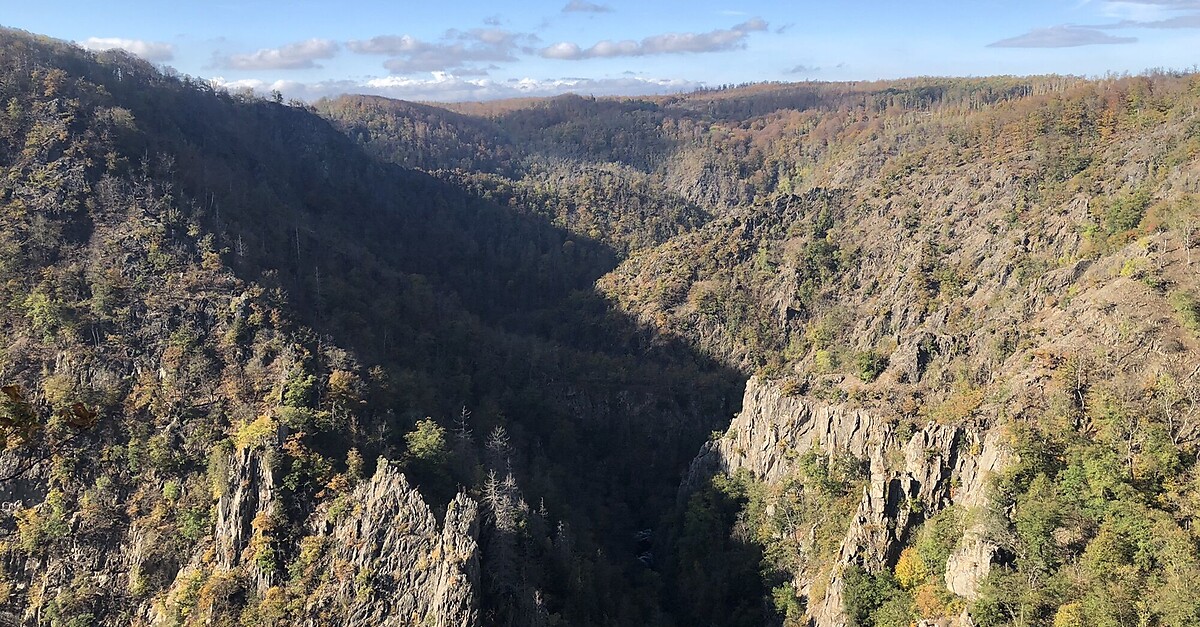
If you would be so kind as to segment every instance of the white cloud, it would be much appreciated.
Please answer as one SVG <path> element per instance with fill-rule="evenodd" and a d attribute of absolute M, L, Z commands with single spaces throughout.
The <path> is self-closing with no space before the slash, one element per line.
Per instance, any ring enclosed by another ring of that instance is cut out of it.
<path fill-rule="evenodd" d="M 1059 48 L 1106 44 L 1123 44 L 1136 42 L 1138 38 L 1113 36 L 1094 28 L 1064 25 L 1047 28 L 1034 29 L 1025 34 L 991 43 L 988 47 L 1007 48 Z"/>
<path fill-rule="evenodd" d="M 415 51 L 426 45 L 415 38 L 408 35 L 399 36 L 388 35 L 384 36 L 378 36 L 368 40 L 354 40 L 347 42 L 347 48 L 356 53 L 365 54 L 395 55 Z"/>
<path fill-rule="evenodd" d="M 992 43 L 988 47 L 1029 48 L 1055 48 L 1110 44 L 1124 44 L 1138 42 L 1136 37 L 1110 35 L 1107 31 L 1137 29 L 1200 29 L 1200 0 L 1105 0 L 1096 6 L 1095 11 L 1104 16 L 1119 21 L 1100 24 L 1078 25 L 1071 24 L 1034 29 L 1025 34 Z M 1084 0 L 1076 8 L 1080 8 L 1089 4 L 1089 0 Z"/>
<path fill-rule="evenodd" d="M 543 48 L 540 53 L 544 58 L 567 60 L 657 55 L 662 54 L 716 52 L 743 48 L 750 34 L 767 30 L 769 24 L 760 18 L 755 18 L 726 29 L 720 29 L 702 33 L 669 33 L 648 37 L 639 41 L 627 40 L 617 41 L 603 40 L 583 50 L 577 43 L 561 42 Z"/>
<path fill-rule="evenodd" d="M 284 69 L 305 69 L 321 67 L 314 61 L 321 59 L 328 59 L 334 57 L 339 48 L 338 44 L 330 40 L 316 38 L 271 49 L 262 49 L 250 54 L 232 55 L 218 59 L 217 65 L 226 69 L 243 70 Z"/>
<path fill-rule="evenodd" d="M 558 59 L 574 59 L 581 58 L 582 54 L 582 50 L 578 44 L 567 42 L 559 42 L 543 49 L 540 54 L 545 58 Z"/>
<path fill-rule="evenodd" d="M 582 12 L 599 13 L 610 12 L 613 10 L 610 7 L 585 0 L 571 0 L 567 5 L 563 7 L 562 12 Z"/>
<path fill-rule="evenodd" d="M 351 51 L 361 54 L 387 55 L 391 57 L 384 62 L 384 66 L 393 74 L 402 75 L 420 72 L 434 72 L 469 71 L 479 73 L 482 69 L 471 64 L 516 61 L 515 54 L 536 41 L 535 36 L 494 28 L 487 28 L 464 31 L 451 30 L 438 42 L 426 42 L 407 35 L 400 36 L 390 35 L 380 36 L 367 40 L 348 41 L 347 46 Z"/>
<path fill-rule="evenodd" d="M 1101 9 L 1106 16 L 1134 22 L 1144 22 L 1159 21 L 1169 19 L 1175 11 L 1200 11 L 1200 2 L 1189 0 L 1122 0 L 1104 2 Z"/>
<path fill-rule="evenodd" d="M 164 62 L 172 60 L 174 56 L 175 48 L 172 44 L 134 39 L 91 37 L 77 43 L 82 47 L 88 50 L 97 51 L 116 49 L 121 49 L 153 62 Z"/>
<path fill-rule="evenodd" d="M 600 96 L 613 95 L 648 95 L 689 91 L 702 87 L 703 83 L 676 79 L 649 79 L 630 77 L 596 79 L 578 78 L 539 79 L 527 78 L 500 81 L 486 78 L 466 77 L 444 72 L 434 72 L 430 78 L 418 78 L 405 76 L 391 76 L 375 78 L 363 82 L 349 81 L 333 81 L 306 83 L 293 81 L 229 80 L 219 77 L 210 80 L 214 85 L 232 91 L 251 90 L 265 96 L 275 89 L 288 97 L 309 101 L 348 93 L 377 95 L 406 100 L 444 102 L 479 101 L 519 97 L 538 97 L 572 93 Z"/>

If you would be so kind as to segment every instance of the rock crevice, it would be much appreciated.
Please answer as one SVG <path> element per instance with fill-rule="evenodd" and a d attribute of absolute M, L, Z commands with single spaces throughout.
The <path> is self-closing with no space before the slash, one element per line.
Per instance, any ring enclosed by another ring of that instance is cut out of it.
<path fill-rule="evenodd" d="M 803 396 L 786 396 L 777 384 L 754 377 L 747 383 L 743 408 L 724 436 L 706 443 L 693 463 L 684 484 L 685 491 L 694 488 L 714 473 L 734 473 L 744 470 L 766 483 L 782 481 L 797 470 L 797 459 L 807 451 L 816 450 L 826 454 L 844 452 L 870 462 L 870 472 L 859 503 L 841 544 L 838 561 L 820 598 L 809 598 L 809 615 L 818 627 L 844 626 L 842 569 L 855 564 L 873 572 L 893 566 L 916 527 L 952 504 L 972 512 L 986 506 L 988 478 L 1012 461 L 1001 430 L 980 431 L 969 427 L 929 422 L 905 440 L 897 434 L 894 422 L 871 410 L 826 403 Z M 985 539 L 981 525 L 971 525 L 951 557 L 943 576 L 950 590 L 969 599 L 976 597 L 979 584 L 988 574 L 997 547 Z M 797 590 L 813 590 L 812 581 L 796 581 Z"/>

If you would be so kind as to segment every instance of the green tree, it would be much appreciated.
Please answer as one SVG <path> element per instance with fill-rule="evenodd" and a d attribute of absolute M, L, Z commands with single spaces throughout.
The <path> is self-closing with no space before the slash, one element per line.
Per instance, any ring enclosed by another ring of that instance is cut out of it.
<path fill-rule="evenodd" d="M 912 599 L 900 586 L 890 571 L 885 570 L 873 575 L 855 564 L 846 568 L 844 572 L 843 604 L 848 624 L 854 627 L 901 627 L 909 624 L 916 618 L 912 606 Z"/>
<path fill-rule="evenodd" d="M 408 458 L 418 464 L 437 467 L 441 465 L 447 460 L 448 450 L 446 438 L 446 430 L 431 419 L 419 420 L 414 429 L 405 435 Z"/>

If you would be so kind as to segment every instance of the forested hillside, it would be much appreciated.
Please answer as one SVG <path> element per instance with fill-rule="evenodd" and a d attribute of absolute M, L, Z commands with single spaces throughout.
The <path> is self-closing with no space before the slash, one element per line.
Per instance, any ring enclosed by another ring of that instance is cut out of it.
<path fill-rule="evenodd" d="M 1180 591 L 1200 578 L 1192 520 L 1196 514 L 1197 272 L 1193 260 L 1200 186 L 1200 82 L 1192 75 L 1156 75 L 1088 81 L 1066 77 L 918 80 L 884 84 L 764 86 L 642 101 L 598 101 L 581 98 L 457 108 L 493 125 L 495 141 L 523 148 L 525 157 L 492 174 L 533 185 L 543 162 L 583 174 L 597 167 L 621 169 L 701 208 L 706 222 L 657 246 L 636 249 L 597 285 L 621 310 L 743 373 L 777 381 L 746 396 L 748 416 L 706 450 L 693 491 L 715 462 L 714 482 L 688 496 L 666 572 L 670 602 L 685 623 L 756 624 L 782 619 L 789 623 L 896 625 L 948 617 L 962 624 L 1196 624 L 1200 610 Z M 870 495 L 915 471 L 902 457 L 920 439 L 929 452 L 914 473 L 934 473 L 902 503 L 876 507 Z M 808 413 L 832 416 L 826 435 L 760 440 L 763 428 L 780 435 L 804 422 Z M 567 229 L 592 203 L 579 200 L 549 217 Z M 895 530 L 880 546 L 855 545 L 874 523 Z M 873 424 L 860 443 L 854 423 L 863 419 Z M 989 480 L 961 465 L 993 466 Z M 377 140 L 359 139 L 376 154 Z"/>
<path fill-rule="evenodd" d="M 1200 295 L 1200 77 L 1167 73 L 1091 81 L 1066 77 L 907 80 L 887 83 L 764 85 L 643 99 L 564 98 L 443 106 L 357 96 L 289 105 L 166 74 L 124 53 L 91 53 L 35 35 L 0 32 L 0 377 L 0 492 L 4 503 L 0 620 L 18 624 L 897 625 L 944 619 L 955 625 L 1200 625 L 1200 604 L 1186 592 L 1199 581 Z"/>
<path fill-rule="evenodd" d="M 310 521 L 339 506 L 382 456 L 400 465 L 438 511 L 463 487 L 508 513 L 483 524 L 483 594 L 485 622 L 519 624 L 556 616 L 577 624 L 631 621 L 657 612 L 653 588 L 639 592 L 643 573 L 630 538 L 668 506 L 694 446 L 732 410 L 738 383 L 732 373 L 614 313 L 590 287 L 616 261 L 610 248 L 555 227 L 538 215 L 420 173 L 374 161 L 311 111 L 212 91 L 205 84 L 164 76 L 131 56 L 92 55 L 53 41 L 4 33 L 4 301 L 7 465 L 22 477 L 4 484 L 11 511 L 5 573 L 9 612 L 32 622 L 124 624 L 151 621 L 287 624 L 308 616 L 319 574 L 301 566 L 315 559 Z M 251 513 L 250 548 L 224 565 L 210 555 L 223 536 L 223 499 L 246 449 L 275 469 L 270 501 Z M 369 563 L 348 579 L 370 586 Z"/>

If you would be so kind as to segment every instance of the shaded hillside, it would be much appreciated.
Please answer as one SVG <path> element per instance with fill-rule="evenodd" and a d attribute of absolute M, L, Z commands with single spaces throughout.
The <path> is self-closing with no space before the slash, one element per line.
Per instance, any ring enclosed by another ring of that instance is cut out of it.
<path fill-rule="evenodd" d="M 285 624 L 316 618 L 305 609 L 329 591 L 321 582 L 322 536 L 311 526 L 355 503 L 351 492 L 383 455 L 400 464 L 438 510 L 464 485 L 488 512 L 481 529 L 482 575 L 476 586 L 485 622 L 520 624 L 559 616 L 573 624 L 619 624 L 659 613 L 654 590 L 635 584 L 640 565 L 627 539 L 666 509 L 690 452 L 734 403 L 736 382 L 714 365 L 698 365 L 683 346 L 634 325 L 591 292 L 591 283 L 616 262 L 607 247 L 555 228 L 532 212 L 504 205 L 427 175 L 380 163 L 309 111 L 213 91 L 205 85 L 162 75 L 140 61 L 118 54 L 94 55 L 51 41 L 6 31 L 3 45 L 4 297 L 6 424 L 11 427 L 8 467 L 49 456 L 6 490 L 16 506 L 5 562 L 9 612 L 25 621 L 170 622 Z M 378 586 L 365 563 L 336 573 L 363 589 Z"/>
<path fill-rule="evenodd" d="M 1197 255 L 1200 125 L 1196 76 L 1163 74 L 1092 81 L 1063 77 L 907 80 L 888 83 L 768 85 L 643 100 L 575 98 L 451 107 L 485 119 L 579 173 L 601 162 L 703 207 L 712 219 L 657 246 L 631 248 L 627 260 L 597 283 L 604 293 L 644 324 L 685 337 L 705 355 L 772 380 L 744 402 L 755 409 L 701 455 L 670 542 L 675 550 L 664 561 L 671 604 L 686 623 L 908 625 L 919 618 L 969 624 L 1193 624 L 1200 610 L 1177 591 L 1200 575 L 1193 529 L 1197 442 Z M 803 434 L 817 414 L 829 419 L 828 438 L 783 437 L 790 429 Z M 892 481 L 910 482 L 905 502 L 887 501 Z M 862 441 L 843 437 L 863 424 L 873 425 Z M 774 413 L 792 402 L 804 410 Z"/>
<path fill-rule="evenodd" d="M 454 113 L 439 107 L 369 96 L 343 96 L 336 99 L 319 101 L 313 106 L 324 116 L 340 126 L 345 134 L 358 143 L 369 146 L 374 154 L 385 160 L 402 166 L 427 170 L 448 169 L 509 172 L 518 166 L 522 149 L 517 146 L 490 121 Z"/>
<path fill-rule="evenodd" d="M 316 103 L 314 107 L 370 153 L 385 161 L 419 168 L 496 203 L 535 215 L 583 238 L 603 242 L 620 255 L 662 243 L 709 220 L 709 213 L 681 196 L 664 190 L 656 178 L 637 169 L 649 159 L 633 155 L 646 138 L 614 131 L 605 120 L 620 126 L 639 126 L 652 132 L 658 127 L 625 120 L 640 117 L 644 108 L 615 107 L 576 97 L 558 98 L 528 110 L 522 109 L 501 120 L 465 116 L 441 108 L 376 98 L 346 96 Z M 611 146 L 618 154 L 603 154 L 603 146 Z M 587 111 L 588 104 L 605 110 Z"/>
<path fill-rule="evenodd" d="M 958 625 L 1200 625 L 1188 586 L 1200 579 L 1196 458 L 1200 435 L 1200 251 L 1200 78 L 1158 74 L 1093 81 L 1060 77 L 907 80 L 883 83 L 767 85 L 646 99 L 563 98 L 444 107 L 349 96 L 302 108 L 223 92 L 117 53 L 90 54 L 52 40 L 6 30 L 0 43 L 0 327 L 8 341 L 0 358 L 0 486 L 5 502 L 1 620 L 23 624 L 202 624 L 793 625 L 906 626 L 923 619 Z"/>

